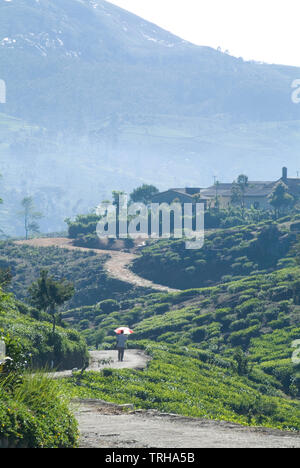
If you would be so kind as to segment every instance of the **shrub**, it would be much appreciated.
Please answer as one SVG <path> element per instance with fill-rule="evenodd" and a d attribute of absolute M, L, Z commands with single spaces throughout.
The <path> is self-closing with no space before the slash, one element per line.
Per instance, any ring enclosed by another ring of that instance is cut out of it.
<path fill-rule="evenodd" d="M 244 329 L 248 327 L 248 321 L 245 319 L 239 319 L 241 320 L 237 320 L 231 323 L 229 327 L 231 331 L 236 331 Z"/>
<path fill-rule="evenodd" d="M 205 314 L 203 314 L 195 317 L 191 320 L 195 323 L 199 326 L 200 326 L 211 321 L 212 315 L 213 314 L 207 313 Z"/>
<path fill-rule="evenodd" d="M 194 342 L 199 342 L 203 341 L 206 337 L 207 335 L 207 331 L 206 327 L 197 327 L 199 328 L 192 329 L 190 333 L 191 337 Z"/>
<path fill-rule="evenodd" d="M 272 289 L 271 292 L 271 299 L 274 301 L 282 301 L 287 300 L 293 297 L 293 291 L 291 287 L 289 286 L 279 286 L 277 287 Z"/>
<path fill-rule="evenodd" d="M 241 346 L 244 348 L 248 346 L 250 342 L 251 338 L 253 338 L 260 335 L 259 334 L 260 326 L 256 325 L 248 328 L 247 329 L 234 332 L 230 335 L 230 340 L 233 346 Z"/>
<path fill-rule="evenodd" d="M 119 305 L 117 301 L 112 299 L 106 299 L 108 300 L 104 300 L 98 303 L 98 305 L 103 312 L 108 313 L 119 310 Z"/>
<path fill-rule="evenodd" d="M 170 309 L 170 304 L 168 303 L 160 303 L 162 304 L 158 304 L 153 307 L 153 311 L 155 315 L 160 315 L 166 312 Z"/>
<path fill-rule="evenodd" d="M 252 312 L 257 308 L 260 307 L 261 303 L 259 299 L 254 298 L 249 300 L 236 307 L 236 311 L 238 312 L 239 316 L 244 317 L 248 314 Z"/>
<path fill-rule="evenodd" d="M 6 378 L 0 377 L 0 439 L 7 439 L 9 446 L 18 446 L 32 448 L 73 448 L 77 446 L 78 434 L 77 424 L 75 419 L 71 414 L 68 407 L 68 403 L 58 382 L 50 379 L 45 374 L 40 373 L 33 375 L 25 375 L 16 380 L 12 377 Z"/>
<path fill-rule="evenodd" d="M 235 368 L 238 374 L 242 376 L 243 375 L 248 375 L 251 371 L 254 365 L 250 365 L 250 361 L 248 356 L 245 354 L 241 348 L 238 348 L 235 352 L 233 356 L 233 358 L 235 362 Z"/>

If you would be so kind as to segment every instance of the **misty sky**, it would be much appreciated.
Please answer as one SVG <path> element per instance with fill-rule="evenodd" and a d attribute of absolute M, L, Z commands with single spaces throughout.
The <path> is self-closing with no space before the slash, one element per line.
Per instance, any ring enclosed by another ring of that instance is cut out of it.
<path fill-rule="evenodd" d="M 231 55 L 240 56 L 247 60 L 253 60 L 290 65 L 300 66 L 300 47 L 299 43 L 300 19 L 300 0 L 295 0 L 110 0 L 114 4 L 133 12 L 185 39 L 197 44 L 210 46 L 216 48 L 220 46 L 223 50 L 229 50 Z"/>

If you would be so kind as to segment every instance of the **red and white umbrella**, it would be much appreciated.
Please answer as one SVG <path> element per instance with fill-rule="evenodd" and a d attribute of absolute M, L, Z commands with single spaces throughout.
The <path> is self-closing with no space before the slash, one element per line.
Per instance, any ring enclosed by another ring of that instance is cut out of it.
<path fill-rule="evenodd" d="M 120 327 L 116 329 L 113 331 L 117 334 L 121 334 L 122 330 L 125 335 L 129 335 L 133 333 L 134 333 L 130 328 L 126 327 Z"/>

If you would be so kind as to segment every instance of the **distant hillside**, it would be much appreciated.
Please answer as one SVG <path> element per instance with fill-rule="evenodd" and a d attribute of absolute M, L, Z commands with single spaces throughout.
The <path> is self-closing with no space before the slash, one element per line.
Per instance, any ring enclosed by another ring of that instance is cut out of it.
<path fill-rule="evenodd" d="M 7 84 L 7 103 L 1 105 L 0 127 L 4 130 L 0 144 L 0 172 L 4 175 L 0 191 L 7 203 L 5 212 L 0 213 L 0 222 L 10 234 L 22 233 L 15 219 L 16 207 L 24 194 L 33 195 L 45 217 L 42 223 L 44 231 L 62 230 L 64 217 L 94 207 L 114 189 L 131 190 L 142 182 L 154 183 L 159 172 L 159 188 L 186 185 L 207 186 L 215 174 L 219 180 L 231 180 L 242 172 L 247 172 L 252 180 L 277 179 L 283 164 L 288 165 L 292 175 L 298 170 L 298 151 L 300 140 L 300 107 L 291 102 L 291 83 L 300 73 L 297 68 L 243 61 L 208 47 L 195 46 L 130 13 L 102 0 L 14 0 L 0 2 L 0 76 Z"/>
<path fill-rule="evenodd" d="M 296 234 L 287 229 L 285 225 L 277 225 L 270 222 L 262 222 L 228 229 L 219 229 L 207 235 L 203 248 L 195 251 L 186 249 L 184 240 L 164 240 L 151 243 L 141 251 L 142 255 L 135 260 L 133 266 L 133 271 L 138 274 L 151 280 L 171 287 L 185 289 L 214 285 L 222 281 L 229 281 L 235 277 L 242 277 L 262 271 L 272 271 L 282 265 L 288 264 L 293 265 L 295 261 L 289 251 L 296 239 Z"/>
<path fill-rule="evenodd" d="M 292 120 L 299 117 L 299 113 L 289 97 L 292 78 L 299 78 L 299 69 L 245 62 L 207 47 L 201 47 L 190 44 L 152 24 L 105 1 L 53 0 L 15 0 L 11 2 L 1 2 L 1 30 L 0 53 L 2 67 L 1 72 L 8 85 L 8 98 L 5 111 L 16 116 L 56 128 L 80 128 L 83 123 L 94 122 L 114 113 L 160 114 L 205 117 L 215 117 L 220 114 L 227 115 L 231 122 L 270 121 Z"/>

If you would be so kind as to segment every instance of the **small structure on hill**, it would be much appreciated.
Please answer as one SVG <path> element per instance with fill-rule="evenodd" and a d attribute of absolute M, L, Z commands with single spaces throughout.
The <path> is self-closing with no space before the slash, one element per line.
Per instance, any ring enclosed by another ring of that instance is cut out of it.
<path fill-rule="evenodd" d="M 236 183 L 217 183 L 212 186 L 207 188 L 173 188 L 155 195 L 152 200 L 153 203 L 171 203 L 176 201 L 182 203 L 204 203 L 205 207 L 214 206 L 217 200 L 221 208 L 226 208 L 233 204 L 233 193 Z M 244 188 L 243 197 L 243 205 L 245 208 L 270 209 L 270 196 L 278 184 L 282 183 L 286 186 L 289 193 L 296 198 L 300 198 L 300 178 L 288 178 L 288 170 L 285 166 L 282 170 L 282 174 L 281 178 L 275 181 L 248 181 Z"/>

